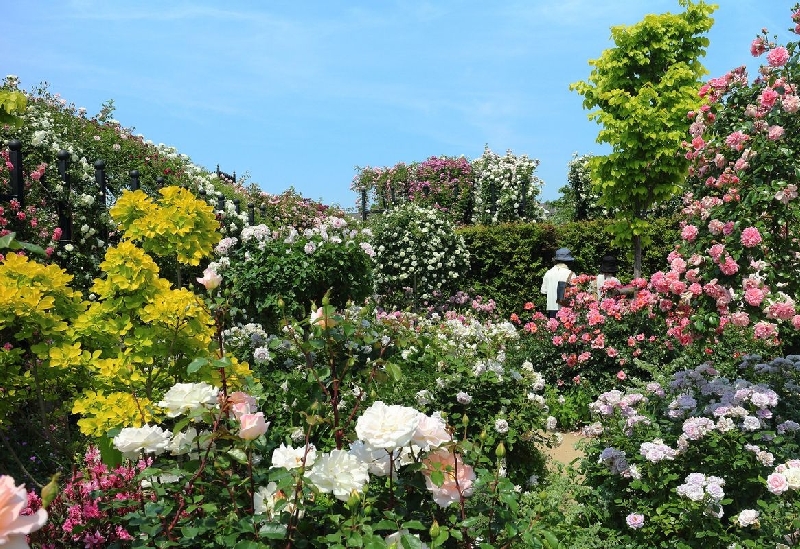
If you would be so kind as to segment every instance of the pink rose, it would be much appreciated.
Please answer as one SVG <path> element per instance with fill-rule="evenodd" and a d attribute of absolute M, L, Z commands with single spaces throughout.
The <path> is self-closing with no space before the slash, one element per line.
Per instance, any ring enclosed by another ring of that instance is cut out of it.
<path fill-rule="evenodd" d="M 699 232 L 697 227 L 693 225 L 686 225 L 682 230 L 681 235 L 682 239 L 687 240 L 685 241 L 691 242 L 695 240 Z"/>
<path fill-rule="evenodd" d="M 800 315 L 796 315 L 792 317 L 792 324 L 794 328 L 800 330 Z"/>
<path fill-rule="evenodd" d="M 754 329 L 754 335 L 756 339 L 769 339 L 777 335 L 777 328 L 773 323 L 762 321 L 755 324 Z"/>
<path fill-rule="evenodd" d="M 255 398 L 243 392 L 234 392 L 228 395 L 228 402 L 235 417 L 238 419 L 245 414 L 254 414 L 258 409 L 257 402 Z"/>
<path fill-rule="evenodd" d="M 251 414 L 243 414 L 239 417 L 240 425 L 239 437 L 246 440 L 254 440 L 263 434 L 267 431 L 268 425 L 262 412 L 258 412 Z"/>
<path fill-rule="evenodd" d="M 777 125 L 773 125 L 768 128 L 768 139 L 774 141 L 780 139 L 784 134 L 784 128 Z"/>
<path fill-rule="evenodd" d="M 460 502 L 462 497 L 469 497 L 473 492 L 476 475 L 472 466 L 463 463 L 459 457 L 446 449 L 441 449 L 428 455 L 423 462 L 423 473 L 427 487 L 432 493 L 434 501 L 442 507 L 446 507 L 453 503 Z M 431 479 L 431 474 L 435 471 L 441 472 L 445 478 L 439 487 Z"/>
<path fill-rule="evenodd" d="M 312 325 L 317 325 L 323 329 L 327 328 L 331 328 L 337 324 L 330 316 L 326 314 L 323 307 L 319 307 L 316 311 L 311 313 L 310 317 L 310 321 Z"/>
<path fill-rule="evenodd" d="M 742 232 L 741 237 L 741 241 L 742 245 L 748 248 L 752 248 L 758 245 L 762 242 L 762 238 L 757 228 L 753 227 L 746 227 Z"/>
<path fill-rule="evenodd" d="M 757 57 L 763 54 L 766 49 L 764 41 L 762 37 L 756 37 L 752 42 L 750 47 L 750 51 L 753 57 Z"/>
<path fill-rule="evenodd" d="M 787 491 L 789 487 L 788 486 L 788 482 L 785 476 L 781 473 L 772 473 L 767 477 L 766 484 L 769 491 L 774 494 L 779 495 Z"/>
<path fill-rule="evenodd" d="M 775 67 L 779 67 L 785 65 L 789 58 L 788 50 L 784 46 L 780 46 L 769 51 L 767 55 L 767 60 L 770 66 Z"/>
<path fill-rule="evenodd" d="M 203 273 L 203 277 L 197 279 L 197 281 L 209 291 L 216 289 L 222 282 L 222 277 L 218 274 L 211 268 L 206 268 Z"/>
<path fill-rule="evenodd" d="M 425 450 L 436 448 L 453 439 L 447 430 L 445 423 L 440 417 L 432 417 L 420 413 L 417 428 L 410 442 Z"/>
<path fill-rule="evenodd" d="M 765 108 L 770 109 L 772 108 L 779 96 L 779 95 L 774 89 L 770 88 L 765 88 L 760 97 L 760 105 Z"/>
<path fill-rule="evenodd" d="M 0 478 L 0 546 L 7 546 L 11 548 L 28 548 L 26 535 L 41 528 L 47 520 L 47 513 L 43 508 L 31 515 L 20 515 L 27 506 L 28 502 L 28 496 L 24 485 L 16 486 L 14 480 L 11 476 L 3 475 Z"/>
<path fill-rule="evenodd" d="M 626 373 L 622 370 L 618 371 L 620 372 L 617 372 L 616 376 L 618 380 L 625 380 L 627 377 Z"/>
<path fill-rule="evenodd" d="M 765 297 L 765 293 L 761 289 L 757 288 L 748 288 L 745 292 L 744 296 L 745 300 L 749 305 L 754 306 L 759 306 Z"/>

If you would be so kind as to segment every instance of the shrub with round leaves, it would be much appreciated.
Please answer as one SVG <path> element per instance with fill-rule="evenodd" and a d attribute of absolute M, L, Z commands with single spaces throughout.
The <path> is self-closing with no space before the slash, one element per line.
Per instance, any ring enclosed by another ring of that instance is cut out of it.
<path fill-rule="evenodd" d="M 457 291 L 469 264 L 469 255 L 462 236 L 456 234 L 453 226 L 442 213 L 434 209 L 421 207 L 414 204 L 405 204 L 384 215 L 376 224 L 373 245 L 376 253 L 374 273 L 375 287 L 382 306 L 386 308 L 395 307 L 422 306 L 429 307 L 446 300 Z"/>

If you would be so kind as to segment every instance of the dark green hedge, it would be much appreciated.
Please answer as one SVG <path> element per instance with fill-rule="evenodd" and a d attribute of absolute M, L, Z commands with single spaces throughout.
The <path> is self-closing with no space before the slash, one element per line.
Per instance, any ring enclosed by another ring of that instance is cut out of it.
<path fill-rule="evenodd" d="M 560 247 L 568 247 L 576 258 L 574 270 L 578 273 L 596 274 L 601 257 L 607 253 L 617 255 L 620 268 L 618 276 L 623 282 L 632 278 L 632 250 L 624 250 L 610 246 L 611 237 L 605 228 L 611 223 L 605 220 L 566 223 L 557 226 L 545 223 L 526 224 L 522 223 L 493 226 L 469 226 L 458 230 L 464 236 L 471 258 L 465 286 L 473 296 L 480 295 L 486 300 L 494 299 L 502 315 L 520 311 L 525 302 L 532 301 L 540 311 L 544 308 L 544 297 L 539 292 L 543 275 L 551 265 L 555 250 Z M 677 218 L 652 219 L 649 233 L 652 243 L 643 250 L 642 274 L 646 277 L 657 271 L 667 269 L 666 257 L 680 237 Z"/>

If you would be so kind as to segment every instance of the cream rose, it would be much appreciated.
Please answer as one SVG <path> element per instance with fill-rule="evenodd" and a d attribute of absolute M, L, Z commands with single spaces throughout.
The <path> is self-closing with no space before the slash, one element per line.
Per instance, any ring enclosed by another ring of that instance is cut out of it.
<path fill-rule="evenodd" d="M 239 437 L 246 440 L 253 440 L 264 434 L 267 431 L 268 425 L 262 412 L 258 412 L 253 414 L 243 414 L 239 417 L 240 425 Z"/>
<path fill-rule="evenodd" d="M 354 456 L 343 450 L 332 450 L 329 454 L 325 454 L 318 458 L 313 468 L 305 473 L 305 477 L 323 493 L 332 493 L 338 500 L 347 501 L 352 492 L 361 492 L 369 480 L 368 465 Z"/>
<path fill-rule="evenodd" d="M 146 425 L 138 428 L 127 427 L 122 429 L 118 435 L 113 438 L 113 444 L 126 458 L 133 459 L 138 458 L 140 450 L 146 453 L 160 454 L 168 449 L 171 439 L 171 433 L 157 426 Z"/>
<path fill-rule="evenodd" d="M 378 400 L 364 412 L 362 416 L 357 419 L 355 431 L 358 437 L 371 447 L 376 448 L 393 449 L 408 445 L 411 441 L 418 428 L 420 412 L 412 408 L 396 405 L 389 406 Z"/>
<path fill-rule="evenodd" d="M 188 414 L 200 408 L 216 406 L 219 389 L 212 386 L 204 382 L 199 383 L 178 383 L 168 390 L 161 401 L 157 405 L 163 408 L 166 408 L 168 417 L 173 418 L 183 414 Z"/>

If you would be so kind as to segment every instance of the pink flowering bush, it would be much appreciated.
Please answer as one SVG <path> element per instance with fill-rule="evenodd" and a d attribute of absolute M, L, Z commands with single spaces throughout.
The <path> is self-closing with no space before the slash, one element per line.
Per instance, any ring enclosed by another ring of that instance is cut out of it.
<path fill-rule="evenodd" d="M 100 548 L 131 541 L 136 533 L 134 529 L 127 529 L 123 524 L 123 516 L 143 504 L 145 496 L 137 477 L 153 460 L 144 460 L 111 468 L 102 463 L 99 448 L 89 445 L 83 457 L 83 461 L 59 489 L 55 498 L 47 507 L 51 519 L 42 529 L 31 535 L 31 543 L 43 549 L 68 548 L 78 546 L 90 548 Z M 33 492 L 28 493 L 28 509 L 32 514 L 42 508 L 42 499 Z"/>
<path fill-rule="evenodd" d="M 596 421 L 583 429 L 588 438 L 580 471 L 585 485 L 592 487 L 594 494 L 583 503 L 601 514 L 604 529 L 615 539 L 619 532 L 631 547 L 756 547 L 775 546 L 796 535 L 800 501 L 789 487 L 800 488 L 800 415 L 796 406 L 800 376 L 800 356 L 795 355 L 763 362 L 758 355 L 747 355 L 742 359 L 735 377 L 727 378 L 707 364 L 654 381 L 605 392 L 590 407 Z"/>
<path fill-rule="evenodd" d="M 742 66 L 718 78 L 712 79 L 699 90 L 706 103 L 691 114 L 691 139 L 685 143 L 686 156 L 691 160 L 689 191 L 684 198 L 682 240 L 670 256 L 670 268 L 660 275 L 669 280 L 668 294 L 673 301 L 690 305 L 693 313 L 684 331 L 687 337 L 702 338 L 730 325 L 747 330 L 758 340 L 777 344 L 781 341 L 793 348 L 799 340 L 800 314 L 795 302 L 798 291 L 798 226 L 797 177 L 794 166 L 800 145 L 800 92 L 796 42 L 783 47 L 770 40 L 765 29 L 751 44 L 751 54 L 766 61 L 753 81 Z"/>

